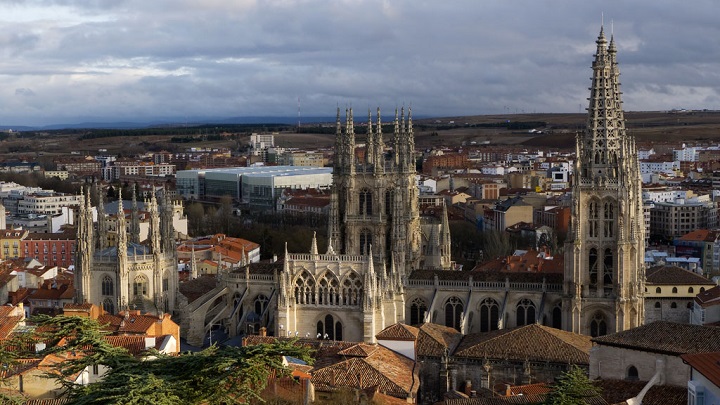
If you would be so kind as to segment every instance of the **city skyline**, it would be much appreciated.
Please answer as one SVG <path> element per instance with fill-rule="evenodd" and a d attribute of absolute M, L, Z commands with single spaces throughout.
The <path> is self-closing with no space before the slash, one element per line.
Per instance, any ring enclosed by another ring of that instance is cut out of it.
<path fill-rule="evenodd" d="M 700 1 L 688 7 L 679 2 L 606 2 L 601 5 L 569 1 L 525 2 L 457 2 L 450 4 L 351 0 L 326 4 L 318 1 L 95 1 L 9 1 L 0 6 L 0 125 L 40 125 L 89 121 L 151 121 L 159 118 L 265 116 L 296 116 L 299 102 L 301 116 L 332 116 L 336 106 L 359 109 L 380 106 L 389 118 L 395 107 L 412 105 L 414 114 L 428 116 L 534 113 L 584 113 L 591 72 L 587 57 L 593 50 L 603 13 L 606 35 L 615 34 L 620 58 L 625 110 L 720 109 L 720 53 L 714 51 L 720 31 L 713 17 L 716 6 L 710 1 Z"/>

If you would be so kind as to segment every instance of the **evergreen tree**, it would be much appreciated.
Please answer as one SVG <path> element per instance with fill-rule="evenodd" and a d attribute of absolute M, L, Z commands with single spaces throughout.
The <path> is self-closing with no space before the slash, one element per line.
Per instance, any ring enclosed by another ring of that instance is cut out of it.
<path fill-rule="evenodd" d="M 543 405 L 585 405 L 589 402 L 585 400 L 600 395 L 600 389 L 592 384 L 584 370 L 576 366 L 572 366 L 571 369 L 564 373 L 553 385 L 552 390 L 547 396 Z"/>

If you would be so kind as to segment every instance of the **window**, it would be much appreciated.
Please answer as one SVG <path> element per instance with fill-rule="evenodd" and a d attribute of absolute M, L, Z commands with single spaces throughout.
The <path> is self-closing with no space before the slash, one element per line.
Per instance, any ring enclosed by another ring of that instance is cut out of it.
<path fill-rule="evenodd" d="M 656 293 L 658 294 L 662 294 L 660 293 L 662 292 L 661 287 L 657 287 L 656 289 Z"/>
<path fill-rule="evenodd" d="M 420 298 L 415 298 L 412 302 L 410 309 L 410 325 L 416 325 L 424 322 L 425 315 L 427 311 L 427 306 L 424 300 Z"/>
<path fill-rule="evenodd" d="M 146 276 L 142 275 L 139 275 L 135 277 L 133 284 L 133 294 L 136 296 L 141 295 L 146 296 L 148 293 L 148 280 Z"/>
<path fill-rule="evenodd" d="M 361 255 L 365 255 L 370 254 L 371 245 L 373 244 L 372 237 L 372 232 L 368 229 L 362 229 L 360 232 L 360 241 L 359 239 L 360 253 Z"/>
<path fill-rule="evenodd" d="M 604 317 L 601 313 L 597 313 L 593 318 L 590 323 L 590 331 L 591 337 L 597 337 L 602 336 L 607 334 L 607 325 Z"/>
<path fill-rule="evenodd" d="M 660 309 L 661 307 L 661 303 L 658 301 L 656 301 L 654 305 L 654 306 L 656 309 Z"/>
<path fill-rule="evenodd" d="M 630 366 L 627 371 L 627 373 L 626 380 L 633 381 L 637 381 L 639 380 L 638 371 L 636 367 L 632 366 Z"/>
<path fill-rule="evenodd" d="M 352 305 L 354 306 L 362 304 L 362 289 L 363 285 L 358 275 L 354 272 L 351 272 L 346 278 L 343 282 L 342 293 L 342 299 L 343 305 Z"/>
<path fill-rule="evenodd" d="M 670 308 L 675 309 L 677 308 L 677 304 L 676 302 L 672 302 L 670 306 Z"/>
<path fill-rule="evenodd" d="M 372 202 L 372 193 L 369 189 L 364 189 L 360 191 L 359 200 L 359 215 L 372 215 L 373 211 Z"/>
<path fill-rule="evenodd" d="M 463 306 L 462 302 L 459 298 L 455 297 L 450 297 L 445 304 L 445 326 L 452 327 L 459 331 L 461 327 L 461 319 L 463 311 Z"/>
<path fill-rule="evenodd" d="M 672 289 L 672 293 L 674 294 L 678 293 L 678 291 L 677 287 L 673 287 Z"/>
<path fill-rule="evenodd" d="M 598 278 L 598 254 L 596 248 L 591 248 L 589 254 L 589 266 L 590 286 L 594 288 L 597 286 Z"/>
<path fill-rule="evenodd" d="M 255 312 L 258 316 L 262 315 L 265 310 L 266 309 L 269 302 L 269 299 L 264 295 L 260 294 L 255 298 L 254 303 L 254 308 Z"/>
<path fill-rule="evenodd" d="M 480 309 L 480 320 L 481 326 L 480 328 L 481 332 L 486 332 L 498 329 L 499 315 L 499 305 L 495 300 L 490 298 L 486 298 L 481 304 Z"/>
<path fill-rule="evenodd" d="M 318 283 L 318 303 L 324 305 L 339 305 L 339 283 L 337 279 L 332 273 L 326 272 L 323 276 Z"/>
<path fill-rule="evenodd" d="M 114 301 L 110 298 L 106 298 L 103 302 L 103 309 L 109 313 L 112 314 L 114 314 Z"/>
<path fill-rule="evenodd" d="M 101 288 L 103 297 L 104 296 L 110 296 L 114 295 L 114 287 L 112 278 L 108 275 L 105 275 L 102 280 Z"/>
<path fill-rule="evenodd" d="M 688 293 L 694 293 L 694 291 L 693 287 L 689 287 L 688 289 Z"/>
<path fill-rule="evenodd" d="M 614 204 L 610 202 L 606 202 L 604 205 L 604 230 L 603 234 L 605 238 L 610 238 L 614 236 Z"/>
<path fill-rule="evenodd" d="M 295 286 L 295 300 L 296 304 L 315 304 L 315 282 L 311 275 L 307 271 L 303 271 L 301 275 L 296 279 Z"/>
<path fill-rule="evenodd" d="M 599 202 L 593 201 L 589 203 L 589 226 L 588 230 L 589 234 L 589 237 L 598 237 L 599 208 L 598 203 Z"/>
<path fill-rule="evenodd" d="M 328 314 L 322 319 L 317 322 L 317 335 L 318 339 L 335 340 L 342 340 L 342 326 L 340 322 L 334 320 L 333 316 Z"/>
<path fill-rule="evenodd" d="M 517 304 L 516 308 L 517 326 L 521 326 L 528 325 L 535 323 L 536 319 L 535 315 L 536 311 L 535 305 L 531 300 L 527 299 L 523 299 Z"/>
<path fill-rule="evenodd" d="M 558 329 L 562 329 L 562 303 L 558 302 L 553 309 L 552 314 L 552 327 Z"/>

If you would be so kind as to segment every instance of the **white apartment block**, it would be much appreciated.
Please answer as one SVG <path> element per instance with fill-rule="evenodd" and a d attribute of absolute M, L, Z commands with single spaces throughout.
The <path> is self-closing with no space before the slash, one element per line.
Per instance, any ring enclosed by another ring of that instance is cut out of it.
<path fill-rule="evenodd" d="M 175 164 L 157 164 L 150 162 L 115 162 L 115 164 L 108 166 L 102 168 L 103 179 L 110 181 L 117 180 L 125 176 L 163 177 L 175 174 Z"/>
<path fill-rule="evenodd" d="M 62 194 L 43 195 L 33 194 L 25 195 L 22 199 L 18 201 L 18 206 L 17 210 L 18 214 L 35 214 L 54 215 L 61 214 L 63 207 L 66 207 L 78 205 L 80 200 L 78 195 Z"/>

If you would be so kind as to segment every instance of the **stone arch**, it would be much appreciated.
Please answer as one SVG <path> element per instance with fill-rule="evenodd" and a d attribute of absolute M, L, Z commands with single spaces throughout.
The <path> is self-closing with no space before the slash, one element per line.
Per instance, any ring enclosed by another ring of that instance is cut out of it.
<path fill-rule="evenodd" d="M 675 294 L 679 293 L 678 292 L 678 288 L 677 287 L 673 287 L 672 289 L 672 293 Z"/>
<path fill-rule="evenodd" d="M 348 305 L 355 306 L 362 304 L 363 284 L 361 278 L 355 271 L 351 271 L 343 278 L 341 285 L 341 301 L 342 305 Z"/>
<path fill-rule="evenodd" d="M 311 274 L 304 269 L 301 274 L 297 276 L 294 283 L 295 303 L 298 304 L 315 304 L 315 299 L 316 285 L 315 280 Z"/>
<path fill-rule="evenodd" d="M 626 380 L 633 381 L 638 381 L 639 379 L 638 371 L 636 367 L 634 365 L 630 365 L 627 369 L 626 374 Z"/>
<path fill-rule="evenodd" d="M 658 294 L 661 294 L 662 292 L 662 291 L 661 287 L 656 287 L 656 291 L 654 291 Z"/>
<path fill-rule="evenodd" d="M 318 292 L 318 303 L 322 305 L 339 305 L 340 301 L 340 285 L 337 277 L 330 271 L 326 271 L 318 280 L 317 284 Z"/>

